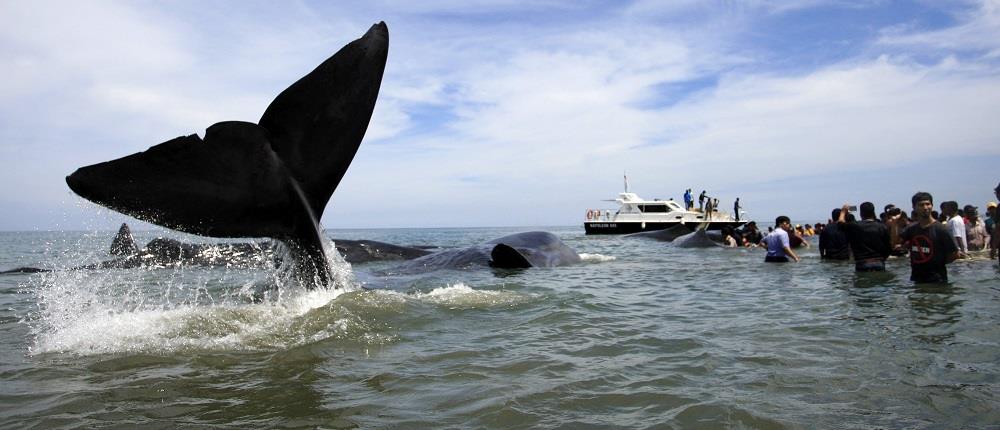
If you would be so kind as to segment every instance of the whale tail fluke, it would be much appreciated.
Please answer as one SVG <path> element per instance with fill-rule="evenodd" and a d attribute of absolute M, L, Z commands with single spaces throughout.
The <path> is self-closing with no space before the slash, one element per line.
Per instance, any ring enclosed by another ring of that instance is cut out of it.
<path fill-rule="evenodd" d="M 206 130 L 204 139 L 196 135 L 182 136 L 154 146 L 145 151 L 118 159 L 81 168 L 66 178 L 68 186 L 80 196 L 101 205 L 142 220 L 184 232 L 213 237 L 270 237 L 288 243 L 296 255 L 309 259 L 324 285 L 329 271 L 318 230 L 318 222 L 330 198 L 349 166 L 368 127 L 380 86 L 388 51 L 388 31 L 385 23 L 377 23 L 362 37 L 350 43 L 276 97 L 257 124 L 233 121 L 216 123 Z"/>

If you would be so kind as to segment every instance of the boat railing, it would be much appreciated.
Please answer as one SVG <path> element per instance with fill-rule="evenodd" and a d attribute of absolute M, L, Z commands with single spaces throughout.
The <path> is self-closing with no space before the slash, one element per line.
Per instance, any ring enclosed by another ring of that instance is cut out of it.
<path fill-rule="evenodd" d="M 619 212 L 609 209 L 588 209 L 586 213 L 586 220 L 589 222 L 614 222 Z M 726 211 L 715 209 L 707 218 L 705 212 L 695 207 L 691 212 L 697 213 L 699 219 L 704 219 L 707 221 L 728 221 L 734 219 L 731 214 Z M 634 213 L 639 219 L 635 221 L 641 221 L 647 218 L 652 220 L 657 218 L 650 216 L 646 217 L 645 213 Z M 741 219 L 745 219 L 746 211 L 741 211 Z"/>

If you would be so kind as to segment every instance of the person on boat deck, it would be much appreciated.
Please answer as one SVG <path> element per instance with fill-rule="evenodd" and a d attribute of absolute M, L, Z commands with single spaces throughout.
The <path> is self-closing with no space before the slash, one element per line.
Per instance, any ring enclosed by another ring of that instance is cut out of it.
<path fill-rule="evenodd" d="M 766 246 L 767 250 L 767 254 L 765 258 L 765 262 L 788 262 L 789 255 L 796 262 L 800 261 L 799 257 L 791 250 L 789 233 L 793 231 L 793 228 L 788 217 L 783 215 L 777 217 L 775 221 L 776 228 L 762 239 L 761 246 Z"/>
<path fill-rule="evenodd" d="M 740 209 L 741 209 L 739 196 L 737 197 L 734 203 L 734 213 L 735 221 L 739 222 L 740 218 Z"/>
<path fill-rule="evenodd" d="M 703 211 L 704 206 L 706 198 L 707 198 L 706 192 L 704 189 L 699 196 L 699 211 Z"/>
<path fill-rule="evenodd" d="M 911 280 L 916 283 L 944 283 L 948 281 L 946 265 L 956 260 L 959 256 L 958 248 L 948 228 L 939 222 L 932 216 L 933 208 L 933 198 L 928 192 L 918 192 L 911 199 L 913 205 L 916 222 L 909 225 L 900 233 L 900 238 L 905 246 L 910 248 Z"/>
<path fill-rule="evenodd" d="M 856 272 L 885 271 L 885 261 L 891 253 L 892 246 L 888 227 L 877 219 L 874 204 L 870 202 L 864 202 L 859 207 L 862 220 L 858 222 L 848 222 L 846 214 L 850 205 L 845 203 L 837 220 L 838 226 L 844 230 L 849 241 L 854 258 Z"/>
<path fill-rule="evenodd" d="M 691 189 L 687 189 L 684 194 L 685 210 L 691 210 L 693 207 L 693 197 L 691 191 Z"/>

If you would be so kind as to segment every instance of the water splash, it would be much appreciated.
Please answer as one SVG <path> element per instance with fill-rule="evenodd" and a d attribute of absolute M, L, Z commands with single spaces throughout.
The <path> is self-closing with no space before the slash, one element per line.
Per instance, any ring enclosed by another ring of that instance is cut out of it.
<path fill-rule="evenodd" d="M 386 337 L 372 336 L 371 331 L 379 329 L 352 314 L 352 309 L 332 305 L 339 297 L 359 291 L 351 266 L 337 252 L 332 242 L 323 235 L 323 244 L 331 271 L 331 288 L 318 288 L 314 285 L 302 285 L 292 273 L 287 249 L 274 247 L 276 258 L 255 268 L 174 266 L 166 268 L 153 267 L 119 270 L 69 270 L 52 272 L 31 278 L 24 289 L 36 297 L 37 309 L 25 318 L 34 340 L 28 354 L 63 352 L 84 355 L 96 354 L 167 353 L 194 350 L 220 351 L 285 349 L 331 337 L 354 337 L 382 342 Z M 251 302 L 250 293 L 262 285 L 273 287 L 260 303 Z"/>

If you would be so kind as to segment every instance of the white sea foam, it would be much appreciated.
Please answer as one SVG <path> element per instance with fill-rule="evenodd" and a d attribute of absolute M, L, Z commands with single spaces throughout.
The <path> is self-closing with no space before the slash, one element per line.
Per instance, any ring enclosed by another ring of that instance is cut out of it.
<path fill-rule="evenodd" d="M 530 302 L 537 298 L 537 295 L 503 290 L 490 290 L 474 289 L 463 283 L 436 288 L 426 293 L 416 293 L 413 297 L 418 300 L 454 308 L 472 308 L 506 306 L 512 306 Z"/>
<path fill-rule="evenodd" d="M 616 260 L 617 257 L 600 254 L 581 253 L 579 255 L 582 261 L 589 263 L 599 263 L 612 261 Z"/>
<path fill-rule="evenodd" d="M 367 334 L 364 319 L 353 316 L 342 307 L 328 313 L 315 313 L 345 294 L 358 290 L 350 265 L 327 243 L 334 288 L 308 288 L 297 284 L 291 274 L 273 267 L 258 271 L 192 268 L 58 271 L 41 276 L 33 287 L 39 303 L 38 311 L 29 320 L 35 339 L 29 353 L 69 352 L 81 355 L 146 352 L 152 353 L 187 350 L 259 350 L 282 349 L 348 332 L 363 336 Z M 261 303 L 251 303 L 240 292 L 250 291 L 261 276 L 279 288 Z"/>

